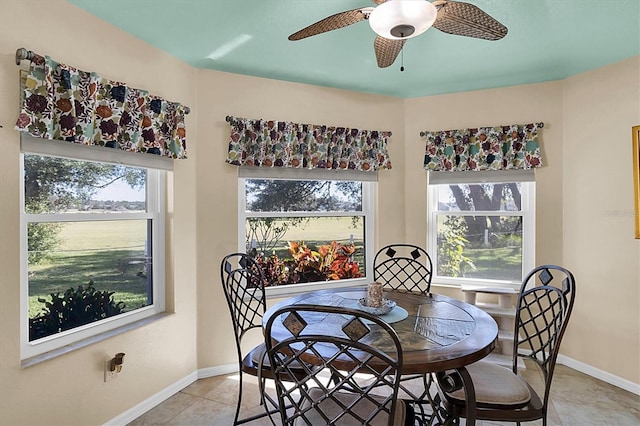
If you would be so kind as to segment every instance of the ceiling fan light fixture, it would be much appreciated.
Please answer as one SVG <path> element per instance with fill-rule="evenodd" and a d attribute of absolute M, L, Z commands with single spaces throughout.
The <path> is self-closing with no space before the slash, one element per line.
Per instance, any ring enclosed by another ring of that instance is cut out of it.
<path fill-rule="evenodd" d="M 426 0 L 388 0 L 375 8 L 371 13 L 369 17 L 369 23 L 374 32 L 387 39 L 406 39 L 414 37 L 423 33 L 432 26 L 437 16 L 437 9 L 432 3 Z"/>

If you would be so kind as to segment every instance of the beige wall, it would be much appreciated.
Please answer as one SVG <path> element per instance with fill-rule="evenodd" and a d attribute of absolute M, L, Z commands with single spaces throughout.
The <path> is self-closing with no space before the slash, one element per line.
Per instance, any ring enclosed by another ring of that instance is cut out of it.
<path fill-rule="evenodd" d="M 173 177 L 176 195 L 171 197 L 170 226 L 173 230 L 173 248 L 167 265 L 168 285 L 176 289 L 169 291 L 170 306 L 174 307 L 175 314 L 147 326 L 87 347 L 64 356 L 24 369 L 20 367 L 19 340 L 19 176 L 19 133 L 13 129 L 19 106 L 19 70 L 14 61 L 16 48 L 22 47 L 48 55 L 57 60 L 149 91 L 154 94 L 194 107 L 196 102 L 196 70 L 111 27 L 64 1 L 0 0 L 0 125 L 0 144 L 2 151 L 0 158 L 0 362 L 0 424 L 12 425 L 25 424 L 102 424 L 193 372 L 196 368 L 195 202 L 195 160 L 180 160 Z M 124 371 L 116 381 L 103 383 L 104 361 L 118 352 L 126 352 Z M 197 149 L 197 110 L 187 118 L 190 155 L 195 158 Z"/>
<path fill-rule="evenodd" d="M 633 236 L 630 127 L 640 123 L 639 58 L 557 82 L 406 100 L 194 69 L 105 24 L 62 0 L 0 0 L 0 132 L 3 154 L 0 158 L 0 304 L 0 424 L 102 424 L 197 370 L 235 362 L 229 318 L 219 283 L 219 261 L 226 253 L 237 250 L 237 168 L 224 164 L 228 134 L 225 115 L 391 130 L 390 149 L 394 170 L 379 173 L 377 246 L 400 240 L 426 245 L 426 177 L 422 167 L 424 147 L 418 133 L 423 130 L 544 121 L 541 142 L 546 166 L 537 170 L 537 263 L 560 262 L 574 271 L 578 280 L 577 305 L 562 352 L 578 361 L 639 384 L 639 322 L 640 246 Z M 176 313 L 161 321 L 29 368 L 20 368 L 18 343 L 19 339 L 19 137 L 13 126 L 18 107 L 18 71 L 13 58 L 18 46 L 47 54 L 62 62 L 93 71 L 190 106 L 193 112 L 187 117 L 189 159 L 176 162 L 170 208 L 171 251 L 168 256 L 169 300 Z M 115 382 L 102 383 L 103 360 L 120 351 L 126 352 L 125 371 Z M 601 148 L 618 149 L 621 161 L 611 164 L 601 159 Z M 598 163 L 591 171 L 583 166 Z"/>
<path fill-rule="evenodd" d="M 634 220 L 631 127 L 640 124 L 640 57 L 624 62 L 579 75 L 567 80 L 564 85 L 563 178 L 562 182 L 564 214 L 563 257 L 565 264 L 575 271 L 578 287 L 576 308 L 563 350 L 564 355 L 640 384 L 640 240 L 634 240 Z"/>

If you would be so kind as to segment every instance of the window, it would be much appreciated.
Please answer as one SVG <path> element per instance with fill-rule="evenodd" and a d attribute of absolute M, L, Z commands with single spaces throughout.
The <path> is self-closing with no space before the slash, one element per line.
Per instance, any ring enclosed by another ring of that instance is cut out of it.
<path fill-rule="evenodd" d="M 22 155 L 23 168 L 22 191 L 23 199 L 22 226 L 22 301 L 25 314 L 22 320 L 22 359 L 44 353 L 164 311 L 164 191 L 165 171 L 153 168 L 92 161 L 77 157 L 77 153 L 94 152 L 96 148 L 77 146 L 65 142 L 57 146 L 64 155 L 51 155 L 51 149 L 41 150 L 39 146 L 54 143 L 38 141 L 25 145 L 23 136 Z M 140 156 L 122 152 L 126 158 Z"/>
<path fill-rule="evenodd" d="M 259 170 L 241 168 L 239 183 L 240 216 L 239 225 L 239 251 L 252 253 L 263 267 L 269 283 L 269 294 L 291 293 L 295 284 L 306 291 L 314 287 L 353 285 L 355 280 L 364 282 L 369 274 L 366 264 L 372 262 L 373 238 L 373 197 L 375 173 L 337 172 L 284 169 L 275 171 L 271 169 Z"/>
<path fill-rule="evenodd" d="M 534 264 L 534 240 L 535 184 L 533 180 L 533 171 L 503 171 L 499 172 L 430 172 L 428 191 L 429 226 L 428 245 L 434 264 L 434 282 L 445 284 L 518 285 Z"/>

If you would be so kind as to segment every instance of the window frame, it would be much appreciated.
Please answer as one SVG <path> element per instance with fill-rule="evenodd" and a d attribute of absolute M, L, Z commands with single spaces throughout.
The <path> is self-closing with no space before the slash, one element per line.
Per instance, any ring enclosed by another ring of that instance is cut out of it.
<path fill-rule="evenodd" d="M 365 273 L 365 277 L 337 280 L 295 284 L 266 287 L 266 297 L 277 297 L 293 295 L 309 291 L 365 285 L 373 279 L 373 262 L 375 242 L 375 210 L 377 191 L 377 172 L 366 172 L 347 170 L 300 169 L 284 168 L 239 167 L 238 178 L 238 251 L 244 253 L 246 249 L 245 223 L 247 218 L 256 217 L 333 217 L 337 216 L 350 217 L 354 216 L 354 211 L 310 212 L 249 212 L 245 211 L 246 203 L 246 198 L 245 179 L 297 180 L 314 180 L 357 181 L 362 183 L 362 212 L 356 212 L 364 218 L 364 227 L 365 265 L 361 265 Z"/>
<path fill-rule="evenodd" d="M 23 363 L 28 360 L 46 355 L 80 343 L 97 341 L 99 335 L 124 329 L 139 321 L 145 320 L 165 312 L 165 264 L 166 242 L 165 235 L 167 171 L 172 169 L 172 162 L 155 158 L 144 158 L 144 154 L 136 154 L 99 147 L 75 145 L 68 142 L 41 140 L 22 133 L 21 138 L 20 167 L 20 292 L 20 356 Z M 27 224 L 31 222 L 65 222 L 119 220 L 139 220 L 151 218 L 151 243 L 152 303 L 144 307 L 68 330 L 33 341 L 29 341 L 29 296 Z M 116 214 L 102 213 L 83 214 L 79 213 L 61 213 L 29 214 L 25 213 L 24 172 L 24 158 L 25 154 L 59 157 L 82 161 L 92 161 L 147 169 L 146 196 L 146 212 L 127 213 L 122 211 Z"/>
<path fill-rule="evenodd" d="M 481 287 L 501 287 L 519 289 L 523 278 L 535 266 L 535 201 L 536 197 L 535 178 L 533 169 L 501 171 L 428 172 L 427 189 L 427 242 L 428 252 L 432 253 L 433 269 L 433 275 L 432 284 L 437 285 L 460 287 L 464 286 Z M 522 262 L 521 279 L 516 281 L 479 278 L 447 277 L 438 275 L 437 217 L 442 216 L 515 216 L 522 217 Z M 504 210 L 492 211 L 477 210 L 467 211 L 439 211 L 437 185 L 465 184 L 505 183 L 515 182 L 521 184 L 521 211 L 508 211 Z"/>

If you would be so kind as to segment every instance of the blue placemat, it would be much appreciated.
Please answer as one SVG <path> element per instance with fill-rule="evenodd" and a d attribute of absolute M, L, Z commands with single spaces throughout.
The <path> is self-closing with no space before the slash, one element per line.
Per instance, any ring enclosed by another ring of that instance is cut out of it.
<path fill-rule="evenodd" d="M 378 317 L 389 324 L 401 321 L 408 317 L 408 313 L 405 309 L 401 307 L 396 305 L 390 312 L 384 315 Z M 363 319 L 365 322 L 369 323 L 371 322 Z"/>

